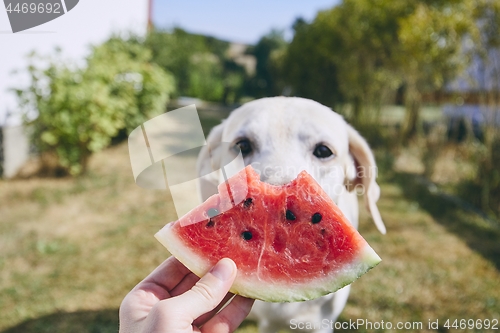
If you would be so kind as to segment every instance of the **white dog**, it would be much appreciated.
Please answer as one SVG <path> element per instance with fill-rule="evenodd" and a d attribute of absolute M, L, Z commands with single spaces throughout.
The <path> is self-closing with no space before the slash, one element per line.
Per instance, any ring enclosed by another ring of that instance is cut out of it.
<path fill-rule="evenodd" d="M 376 167 L 373 155 L 364 139 L 340 116 L 325 106 L 311 100 L 291 97 L 274 97 L 252 101 L 233 111 L 230 116 L 219 125 L 213 128 L 207 139 L 208 146 L 202 149 L 198 158 L 198 172 L 200 176 L 219 169 L 220 165 L 214 165 L 214 157 L 221 153 L 221 149 L 228 149 L 228 145 L 220 145 L 221 142 L 229 142 L 240 147 L 246 165 L 251 164 L 261 174 L 261 180 L 275 185 L 287 183 L 294 179 L 300 171 L 305 170 L 312 175 L 339 207 L 352 224 L 357 228 L 358 224 L 358 202 L 355 187 L 364 192 L 366 205 L 378 229 L 384 234 L 386 230 L 376 204 L 379 197 L 380 189 L 376 182 Z M 309 325 L 317 325 L 312 329 L 302 329 L 311 332 L 331 332 L 331 328 L 320 323 L 336 320 L 345 306 L 351 286 L 347 286 L 335 293 L 311 301 L 295 303 L 269 303 L 256 301 L 249 317 L 258 321 L 260 331 L 266 333 L 274 333 L 282 329 L 290 329 L 294 324 L 298 327 Z M 216 193 L 219 179 L 208 179 L 206 177 L 200 180 L 201 195 L 203 200 Z"/>

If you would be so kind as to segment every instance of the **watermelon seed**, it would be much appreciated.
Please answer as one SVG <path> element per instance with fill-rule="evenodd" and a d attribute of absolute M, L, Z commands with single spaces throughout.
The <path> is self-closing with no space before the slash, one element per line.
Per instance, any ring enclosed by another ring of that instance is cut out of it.
<path fill-rule="evenodd" d="M 312 219 L 311 220 L 313 224 L 319 223 L 322 219 L 322 215 L 320 213 L 316 213 L 312 215 Z"/>
<path fill-rule="evenodd" d="M 214 226 L 215 223 L 210 219 L 208 223 L 207 222 L 206 227 L 210 228 Z"/>
<path fill-rule="evenodd" d="M 215 216 L 219 215 L 219 211 L 215 208 L 210 208 L 209 210 L 208 208 L 207 214 L 209 218 L 215 217 Z"/>
<path fill-rule="evenodd" d="M 296 219 L 296 215 L 295 217 L 294 213 L 287 209 L 286 212 L 286 219 L 289 220 L 294 220 Z"/>
<path fill-rule="evenodd" d="M 253 199 L 251 198 L 247 198 L 244 202 L 244 206 L 245 208 L 249 208 L 251 205 L 253 201 Z"/>
<path fill-rule="evenodd" d="M 243 238 L 243 239 L 247 241 L 251 240 L 253 236 L 252 234 L 253 233 L 249 231 L 245 231 L 241 234 Z"/>

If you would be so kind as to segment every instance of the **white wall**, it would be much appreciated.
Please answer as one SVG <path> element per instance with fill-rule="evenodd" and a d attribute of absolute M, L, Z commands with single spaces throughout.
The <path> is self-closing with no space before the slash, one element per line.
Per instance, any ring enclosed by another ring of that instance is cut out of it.
<path fill-rule="evenodd" d="M 13 70 L 25 69 L 27 62 L 25 57 L 32 49 L 41 54 L 48 54 L 57 46 L 61 47 L 65 57 L 76 61 L 83 59 L 88 52 L 88 46 L 103 41 L 114 32 L 133 31 L 140 34 L 144 34 L 146 30 L 148 0 L 80 0 L 76 7 L 64 15 L 54 20 L 26 31 L 12 34 L 5 7 L 0 2 L 0 126 L 4 124 L 7 111 L 16 113 L 16 97 L 6 90 L 13 87 L 25 86 L 28 82 L 28 77 L 24 74 L 12 75 Z M 20 123 L 20 116 L 12 116 L 6 122 L 10 125 L 16 125 Z"/>
<path fill-rule="evenodd" d="M 26 163 L 29 158 L 29 139 L 24 127 L 22 126 L 12 126 L 1 129 L 3 132 L 3 177 L 8 178 L 14 177 L 22 166 Z"/>

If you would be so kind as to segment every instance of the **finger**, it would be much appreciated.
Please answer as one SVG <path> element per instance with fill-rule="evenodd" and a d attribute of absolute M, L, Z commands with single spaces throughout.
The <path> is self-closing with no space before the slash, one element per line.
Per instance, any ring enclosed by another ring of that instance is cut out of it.
<path fill-rule="evenodd" d="M 223 299 L 229 290 L 236 276 L 237 271 L 235 263 L 231 259 L 225 258 L 220 261 L 188 291 L 181 295 L 167 300 L 167 302 L 176 307 L 180 313 L 184 313 L 193 321 L 202 315 L 216 308 Z"/>
<path fill-rule="evenodd" d="M 201 327 L 203 325 L 210 319 L 215 315 L 216 315 L 218 311 L 232 299 L 235 295 L 231 293 L 227 293 L 223 300 L 222 300 L 216 308 L 202 315 L 196 319 L 193 323 L 193 325 L 197 327 Z"/>
<path fill-rule="evenodd" d="M 172 256 L 167 259 L 134 288 L 132 291 L 141 290 L 151 293 L 160 300 L 170 297 L 169 292 L 177 286 L 190 271 L 181 263 L 175 258 Z"/>
<path fill-rule="evenodd" d="M 204 333 L 209 333 L 213 332 L 222 333 L 233 333 L 236 329 L 247 316 L 251 309 L 255 300 L 242 297 L 238 295 L 233 298 L 230 303 L 217 314 L 205 323 L 201 330 Z"/>
<path fill-rule="evenodd" d="M 177 286 L 171 290 L 170 294 L 172 297 L 180 295 L 184 293 L 193 287 L 200 279 L 200 278 L 193 273 L 188 273 Z"/>
<path fill-rule="evenodd" d="M 169 290 L 177 285 L 189 271 L 177 260 L 173 257 L 169 257 L 148 276 L 131 290 L 124 299 L 120 306 L 120 317 L 123 322 L 128 321 L 139 322 L 145 319 L 153 306 L 161 300 L 170 297 Z"/>

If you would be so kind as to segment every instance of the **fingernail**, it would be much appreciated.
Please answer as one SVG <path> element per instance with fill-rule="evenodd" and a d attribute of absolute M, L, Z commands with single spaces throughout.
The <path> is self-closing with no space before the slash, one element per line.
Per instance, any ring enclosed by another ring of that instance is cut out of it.
<path fill-rule="evenodd" d="M 235 265 L 233 261 L 230 259 L 225 258 L 221 260 L 210 270 L 211 273 L 219 279 L 224 281 L 230 279 L 233 274 L 234 268 L 235 270 Z"/>

